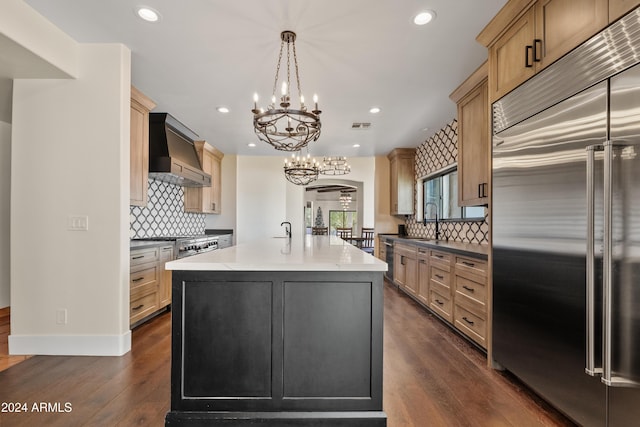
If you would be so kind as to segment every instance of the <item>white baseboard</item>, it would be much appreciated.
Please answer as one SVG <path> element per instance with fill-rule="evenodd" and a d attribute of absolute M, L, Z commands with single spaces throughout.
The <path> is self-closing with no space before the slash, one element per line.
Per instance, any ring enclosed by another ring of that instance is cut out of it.
<path fill-rule="evenodd" d="M 125 354 L 131 350 L 131 331 L 128 331 L 121 335 L 97 335 L 93 336 L 79 335 L 48 335 L 44 336 L 32 335 L 8 335 L 9 355 L 62 355 L 85 356 L 120 356 Z"/>

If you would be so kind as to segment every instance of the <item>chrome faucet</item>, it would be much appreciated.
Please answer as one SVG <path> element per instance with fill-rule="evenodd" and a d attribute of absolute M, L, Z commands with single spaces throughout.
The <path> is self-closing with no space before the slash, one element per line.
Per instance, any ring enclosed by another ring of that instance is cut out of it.
<path fill-rule="evenodd" d="M 427 221 L 426 214 L 427 206 L 431 205 L 435 207 L 435 240 L 439 240 L 439 230 L 438 211 L 438 207 L 436 203 L 430 202 L 426 202 L 424 206 L 425 206 L 425 209 L 423 221 L 423 225 L 425 225 L 426 227 Z"/>
<path fill-rule="evenodd" d="M 281 223 L 281 226 L 285 225 L 285 229 L 286 235 L 290 240 L 292 236 L 291 227 L 291 223 L 286 221 Z M 288 227 L 286 226 L 287 224 L 288 226 Z"/>

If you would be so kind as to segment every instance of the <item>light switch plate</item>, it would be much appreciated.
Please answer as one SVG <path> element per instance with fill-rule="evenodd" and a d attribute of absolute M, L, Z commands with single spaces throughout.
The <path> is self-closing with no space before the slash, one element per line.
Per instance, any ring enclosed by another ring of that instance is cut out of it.
<path fill-rule="evenodd" d="M 68 216 L 68 230 L 73 231 L 88 231 L 88 216 Z"/>

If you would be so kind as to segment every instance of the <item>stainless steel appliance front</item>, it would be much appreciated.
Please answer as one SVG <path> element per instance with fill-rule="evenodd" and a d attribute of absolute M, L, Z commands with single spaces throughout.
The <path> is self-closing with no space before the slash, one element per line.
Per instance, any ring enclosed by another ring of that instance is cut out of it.
<path fill-rule="evenodd" d="M 640 379 L 640 155 L 640 64 L 542 111 L 494 135 L 493 143 L 493 356 L 496 362 L 512 372 L 572 419 L 584 426 L 627 426 L 636 424 L 640 418 L 640 389 L 634 388 Z"/>

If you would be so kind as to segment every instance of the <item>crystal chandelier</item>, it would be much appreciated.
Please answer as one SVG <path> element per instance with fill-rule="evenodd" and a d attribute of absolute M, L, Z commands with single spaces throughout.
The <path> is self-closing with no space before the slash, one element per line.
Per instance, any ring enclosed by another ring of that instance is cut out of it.
<path fill-rule="evenodd" d="M 326 175 L 344 175 L 350 172 L 350 166 L 347 162 L 346 157 L 338 156 L 332 157 L 324 157 L 320 173 Z"/>
<path fill-rule="evenodd" d="M 305 157 L 296 156 L 293 153 L 290 159 L 285 159 L 284 170 L 285 176 L 288 181 L 294 184 L 304 186 L 314 181 L 318 178 L 320 168 L 315 159 L 311 159 L 309 154 Z"/>
<path fill-rule="evenodd" d="M 316 94 L 313 98 L 315 108 L 309 112 L 304 103 L 304 97 L 301 91 L 298 65 L 295 45 L 296 35 L 293 31 L 282 31 L 281 36 L 281 44 L 272 93 L 271 103 L 265 111 L 257 106 L 258 94 L 254 93 L 253 123 L 255 132 L 259 139 L 271 145 L 278 150 L 287 151 L 298 151 L 312 141 L 316 141 L 320 137 L 321 124 L 319 116 L 321 112 L 318 107 Z M 293 63 L 300 104 L 298 109 L 289 108 L 291 104 L 291 87 L 290 83 L 291 71 L 291 53 L 293 53 Z M 276 91 L 285 43 L 287 58 L 286 80 L 282 82 L 280 101 L 278 105 L 276 102 Z"/>
<path fill-rule="evenodd" d="M 339 200 L 342 206 L 343 210 L 347 210 L 352 200 L 352 197 L 350 193 L 345 192 L 341 192 L 339 198 Z"/>

